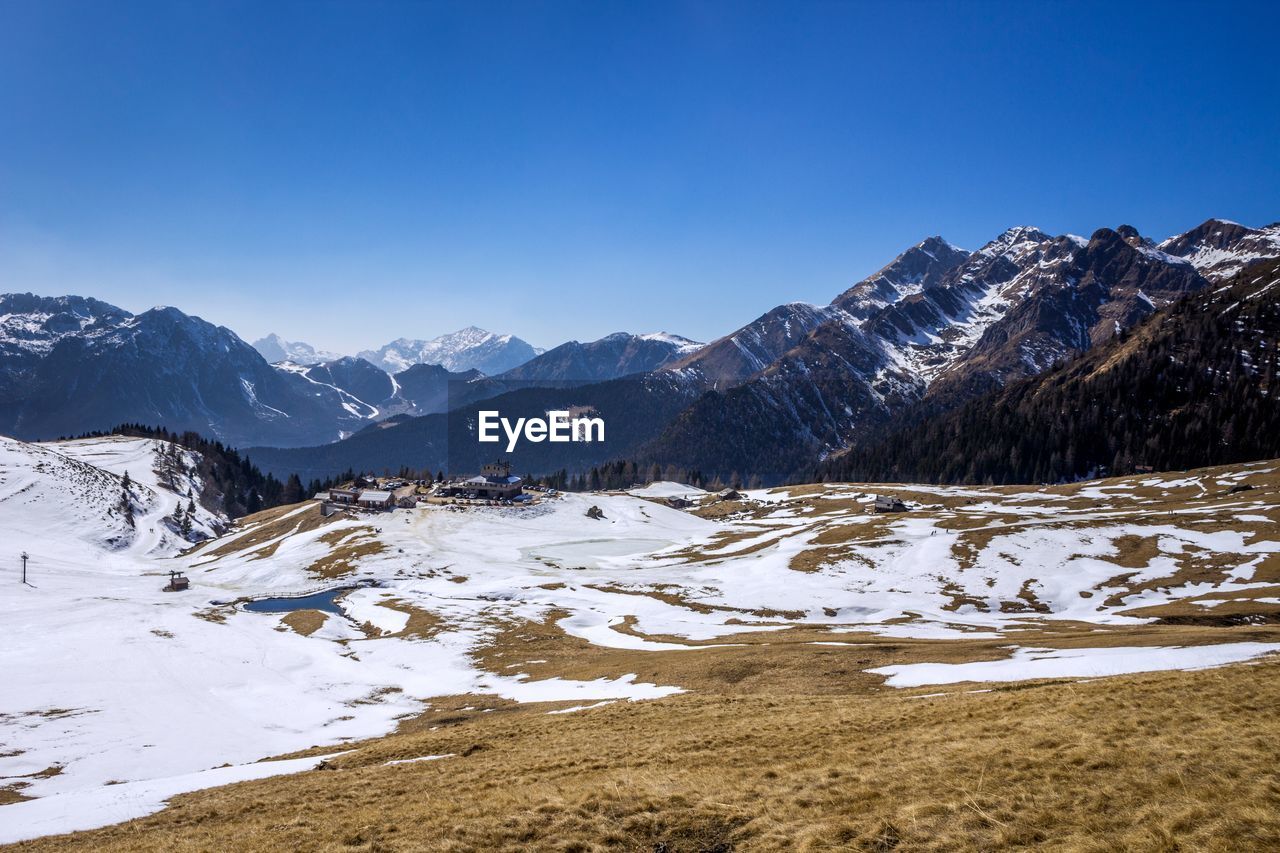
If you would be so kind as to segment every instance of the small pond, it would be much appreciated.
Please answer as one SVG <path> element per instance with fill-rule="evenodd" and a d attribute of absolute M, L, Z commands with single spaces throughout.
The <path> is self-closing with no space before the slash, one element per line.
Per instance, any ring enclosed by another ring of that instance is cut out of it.
<path fill-rule="evenodd" d="M 248 601 L 244 605 L 245 610 L 256 612 L 279 613 L 301 610 L 317 610 L 342 615 L 342 611 L 336 603 L 336 598 L 341 594 L 350 590 L 346 588 L 338 588 L 310 594 L 306 596 L 265 598 Z"/>

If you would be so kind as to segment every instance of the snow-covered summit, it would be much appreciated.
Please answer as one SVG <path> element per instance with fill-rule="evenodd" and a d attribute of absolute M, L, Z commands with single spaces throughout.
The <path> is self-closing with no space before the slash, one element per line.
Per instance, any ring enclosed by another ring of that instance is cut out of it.
<path fill-rule="evenodd" d="M 660 369 L 701 349 L 705 345 L 683 337 L 664 332 L 640 334 L 618 331 L 591 342 L 568 341 L 503 374 L 505 380 L 538 381 L 596 382 Z"/>
<path fill-rule="evenodd" d="M 663 331 L 635 335 L 641 340 L 662 342 L 674 345 L 682 355 L 696 351 L 706 344 L 681 336 Z"/>
<path fill-rule="evenodd" d="M 303 365 L 309 365 L 336 360 L 342 357 L 338 354 L 318 349 L 306 342 L 286 340 L 276 333 L 272 333 L 256 341 L 252 345 L 266 360 L 273 363 L 287 361 Z"/>
<path fill-rule="evenodd" d="M 969 252 L 954 245 L 940 236 L 932 236 L 921 241 L 900 254 L 892 262 L 838 296 L 831 304 L 860 319 L 864 319 L 885 307 L 915 294 L 940 282 L 943 277 L 970 257 Z"/>
<path fill-rule="evenodd" d="M 1224 219 L 1210 219 L 1186 233 L 1169 238 L 1158 245 L 1159 251 L 1187 260 L 1208 279 L 1216 282 L 1225 280 L 1253 262 L 1269 258 L 1280 257 L 1280 222 L 1254 229 Z"/>
<path fill-rule="evenodd" d="M 469 327 L 428 340 L 399 338 L 375 350 L 361 351 L 358 356 L 392 374 L 402 371 L 415 364 L 439 364 L 454 373 L 477 369 L 488 375 L 500 373 L 522 364 L 542 352 L 514 335 L 493 333 L 475 326 Z"/>
<path fill-rule="evenodd" d="M 129 312 L 99 300 L 77 296 L 44 297 L 29 293 L 0 294 L 0 354 L 11 355 L 24 353 L 41 354 L 48 352 L 63 338 L 73 335 L 92 335 L 110 332 L 134 316 Z"/>

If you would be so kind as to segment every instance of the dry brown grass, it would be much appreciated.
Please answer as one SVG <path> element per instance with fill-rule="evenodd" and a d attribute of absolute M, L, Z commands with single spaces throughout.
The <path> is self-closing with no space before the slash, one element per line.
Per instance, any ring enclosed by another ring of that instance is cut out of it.
<path fill-rule="evenodd" d="M 265 558 L 273 555 L 278 544 L 271 541 L 292 533 L 301 533 L 320 528 L 345 518 L 339 514 L 325 518 L 321 517 L 318 504 L 313 503 L 312 507 L 292 515 L 299 508 L 298 504 L 275 507 L 237 520 L 236 527 L 227 535 L 232 536 L 243 529 L 243 534 L 227 541 L 226 537 L 207 541 L 186 553 L 199 558 L 220 557 L 235 554 L 250 553 L 257 558 Z"/>
<path fill-rule="evenodd" d="M 354 572 L 361 558 L 386 552 L 386 545 L 377 539 L 374 529 L 366 526 L 359 526 L 330 531 L 321 535 L 319 540 L 330 547 L 327 553 L 307 567 L 307 571 L 314 576 L 323 579 L 334 579 L 341 578 Z"/>
<path fill-rule="evenodd" d="M 584 851 L 873 850 L 1280 850 L 1280 657 L 1206 672 L 1149 674 L 1088 681 L 1050 681 L 892 690 L 867 669 L 892 664 L 1006 658 L 1010 645 L 1064 648 L 1280 641 L 1280 607 L 1250 600 L 1278 595 L 1272 587 L 1229 595 L 1249 599 L 1208 609 L 1189 601 L 1149 609 L 1162 623 L 1132 627 L 1029 620 L 999 639 L 909 640 L 807 627 L 734 635 L 692 650 L 649 652 L 595 646 L 565 634 L 554 622 L 506 622 L 474 657 L 490 672 L 589 680 L 635 673 L 639 681 L 682 686 L 691 692 L 659 701 L 616 704 L 564 716 L 544 713 L 573 703 L 526 705 L 480 696 L 436 697 L 427 712 L 401 722 L 395 734 L 358 744 L 323 770 L 184 795 L 164 812 L 117 827 L 21 845 L 28 850 Z M 958 558 L 1025 524 L 1061 529 L 1170 523 L 1203 531 L 1240 530 L 1273 540 L 1280 474 L 1250 475 L 1255 491 L 1227 497 L 1225 487 L 1139 487 L 1108 501 L 1108 519 L 1026 518 L 1015 505 L 971 511 L 972 496 L 938 496 L 893 486 L 883 490 L 927 505 L 943 527 L 964 532 Z M 789 490 L 815 526 L 727 530 L 705 549 L 687 549 L 690 561 L 731 558 L 704 550 L 736 545 L 741 556 L 809 532 L 812 555 L 792 567 L 817 570 L 846 550 L 890 542 L 898 515 L 849 524 L 847 514 L 861 505 L 816 486 Z M 1148 564 L 1159 544 L 1153 531 L 1113 538 L 1117 577 Z M 1233 560 L 1186 550 L 1176 582 L 1218 579 Z M 716 608 L 662 586 L 601 588 L 704 612 Z M 385 605 L 411 613 L 405 635 L 430 637 L 441 625 L 435 615 L 394 600 Z M 1065 510 L 1090 512 L 1099 502 L 1080 493 L 1094 484 L 1047 488 Z M 1043 610 L 1030 581 L 1002 608 L 1034 615 Z M 1259 563 L 1253 579 L 1280 584 L 1280 556 Z M 333 531 L 335 550 L 363 545 L 368 537 Z M 1270 520 L 1239 522 L 1236 507 L 1260 501 L 1272 506 L 1246 511 Z M 452 758 L 392 767 L 386 761 L 443 754 Z M 1024 489 L 984 489 L 993 505 Z M 614 629 L 639 635 L 634 617 Z M 748 504 L 735 519 L 759 514 Z M 694 646 L 679 637 L 647 637 Z"/>
<path fill-rule="evenodd" d="M 327 618 L 326 614 L 317 610 L 306 609 L 292 611 L 282 616 L 280 621 L 298 634 L 309 636 L 319 630 L 324 624 Z"/>
<path fill-rule="evenodd" d="M 394 636 L 399 636 L 426 639 L 431 637 L 447 626 L 445 620 L 436 614 L 422 609 L 398 599 L 387 601 L 379 602 L 380 606 L 393 610 L 408 614 L 409 618 L 404 628 Z"/>
<path fill-rule="evenodd" d="M 980 850 L 1040 847 L 1075 850 L 1264 850 L 1280 846 L 1280 721 L 1272 711 L 1280 699 L 1280 662 L 1193 673 L 1165 673 L 1074 683 L 1039 682 L 920 699 L 924 691 L 867 695 L 690 695 L 551 717 L 528 705 L 483 713 L 476 697 L 458 697 L 431 712 L 433 723 L 368 743 L 323 770 L 184 795 L 165 812 L 113 828 L 21 845 L 24 850 L 167 851 L 212 850 L 637 850 Z M 387 767 L 388 760 L 444 753 L 454 758 Z"/>

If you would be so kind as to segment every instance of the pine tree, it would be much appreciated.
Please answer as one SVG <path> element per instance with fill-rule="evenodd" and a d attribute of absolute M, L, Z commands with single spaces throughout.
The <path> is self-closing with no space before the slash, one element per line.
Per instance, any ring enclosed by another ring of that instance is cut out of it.
<path fill-rule="evenodd" d="M 126 486 L 122 491 L 119 508 L 128 526 L 133 528 L 135 525 L 132 497 Z"/>
<path fill-rule="evenodd" d="M 286 505 L 300 502 L 304 496 L 300 479 L 296 473 L 289 475 L 281 495 L 281 503 Z"/>

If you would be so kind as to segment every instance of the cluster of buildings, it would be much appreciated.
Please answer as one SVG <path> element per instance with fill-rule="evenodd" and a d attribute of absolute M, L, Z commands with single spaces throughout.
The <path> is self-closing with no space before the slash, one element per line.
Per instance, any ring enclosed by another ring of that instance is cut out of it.
<path fill-rule="evenodd" d="M 524 500 L 522 478 L 512 475 L 509 462 L 494 462 L 484 465 L 480 475 L 444 484 L 437 489 L 437 494 L 442 497 L 505 501 Z"/>
<path fill-rule="evenodd" d="M 523 479 L 512 475 L 509 462 L 494 462 L 484 465 L 480 475 L 434 485 L 429 493 L 419 494 L 419 486 L 433 486 L 429 481 L 418 483 L 396 480 L 379 481 L 375 487 L 363 487 L 347 486 L 331 488 L 327 492 L 316 495 L 326 509 L 348 507 L 374 511 L 387 511 L 398 507 L 413 507 L 421 500 L 441 498 L 463 501 L 475 500 L 514 503 L 530 500 L 531 496 L 524 493 Z"/>
<path fill-rule="evenodd" d="M 417 505 L 416 484 L 394 481 L 371 488 L 339 487 L 329 489 L 327 495 L 322 496 L 329 503 L 371 510 L 390 510 L 397 506 L 408 507 Z"/>

